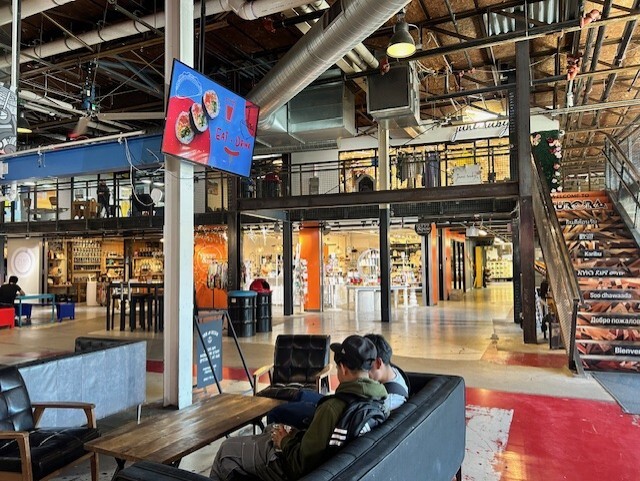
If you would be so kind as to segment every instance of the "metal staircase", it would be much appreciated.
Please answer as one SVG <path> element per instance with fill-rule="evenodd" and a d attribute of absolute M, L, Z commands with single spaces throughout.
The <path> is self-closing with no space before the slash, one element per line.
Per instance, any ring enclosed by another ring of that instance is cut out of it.
<path fill-rule="evenodd" d="M 600 371 L 640 371 L 640 251 L 633 236 L 607 192 L 603 191 L 551 194 L 559 222 L 578 280 L 583 301 L 578 307 L 574 330 L 574 337 L 576 358 L 583 370 Z"/>

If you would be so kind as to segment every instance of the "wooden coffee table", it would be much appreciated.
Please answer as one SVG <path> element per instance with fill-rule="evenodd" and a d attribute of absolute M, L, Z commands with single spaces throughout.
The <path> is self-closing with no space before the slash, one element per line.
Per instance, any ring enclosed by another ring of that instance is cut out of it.
<path fill-rule="evenodd" d="M 126 461 L 137 461 L 146 460 L 175 465 L 185 456 L 200 449 L 218 439 L 260 419 L 264 415 L 283 401 L 266 398 L 223 393 L 180 410 L 169 411 L 147 419 L 139 424 L 132 422 L 85 444 L 87 450 L 114 457 L 118 466 L 117 472 L 124 467 Z"/>

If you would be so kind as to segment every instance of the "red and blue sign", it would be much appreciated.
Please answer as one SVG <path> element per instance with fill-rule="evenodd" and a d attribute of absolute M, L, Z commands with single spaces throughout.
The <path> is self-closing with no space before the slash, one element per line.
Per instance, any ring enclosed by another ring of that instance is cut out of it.
<path fill-rule="evenodd" d="M 184 64 L 174 59 L 170 90 L 161 152 L 234 174 L 249 177 L 251 167 L 259 113 L 259 107 L 234 93 Z"/>

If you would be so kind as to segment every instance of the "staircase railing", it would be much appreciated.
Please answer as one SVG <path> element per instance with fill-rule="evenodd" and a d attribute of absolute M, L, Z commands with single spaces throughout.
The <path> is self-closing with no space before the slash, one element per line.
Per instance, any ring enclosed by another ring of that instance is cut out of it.
<path fill-rule="evenodd" d="M 636 242 L 640 243 L 640 173 L 636 167 L 627 157 L 618 144 L 608 133 L 604 133 L 606 138 L 604 152 L 606 161 L 605 166 L 605 185 L 611 198 L 615 203 L 622 215 L 627 217 L 626 222 L 633 234 Z"/>
<path fill-rule="evenodd" d="M 570 368 L 574 368 L 582 372 L 582 366 L 578 361 L 575 349 L 575 336 L 578 305 L 583 303 L 578 281 L 547 185 L 543 180 L 544 176 L 541 167 L 532 156 L 531 160 L 533 172 L 533 210 L 539 239 L 546 266 L 548 280 L 552 290 L 563 340 L 568 356 Z"/>

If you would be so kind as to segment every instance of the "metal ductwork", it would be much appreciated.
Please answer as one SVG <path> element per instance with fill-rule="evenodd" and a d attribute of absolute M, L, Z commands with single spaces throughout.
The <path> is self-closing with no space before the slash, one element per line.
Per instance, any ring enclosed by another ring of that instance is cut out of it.
<path fill-rule="evenodd" d="M 248 95 L 249 99 L 261 107 L 260 129 L 265 129 L 271 122 L 268 118 L 290 100 L 358 44 L 368 37 L 406 5 L 410 0 L 395 0 L 382 2 L 378 0 L 338 0 L 331 7 L 311 29 L 281 60 Z"/>
<path fill-rule="evenodd" d="M 394 65 L 387 74 L 376 74 L 368 76 L 368 84 L 369 90 L 367 98 L 367 104 L 368 112 L 380 123 L 386 126 L 393 138 L 414 138 L 424 133 L 425 129 L 421 124 L 420 113 L 420 84 L 414 62 Z"/>
<path fill-rule="evenodd" d="M 309 86 L 269 117 L 270 123 L 266 129 L 263 125 L 258 132 L 258 141 L 264 145 L 272 147 L 297 146 L 302 144 L 346 137 L 351 137 L 356 134 L 355 117 L 355 96 L 339 78 L 337 81 Z"/>
<path fill-rule="evenodd" d="M 21 64 L 37 58 L 44 59 L 65 52 L 81 49 L 88 45 L 96 45 L 104 42 L 111 41 L 149 31 L 145 23 L 157 29 L 165 28 L 165 16 L 164 11 L 140 18 L 140 22 L 132 20 L 109 26 L 102 29 L 80 34 L 76 38 L 70 37 L 58 40 L 32 48 L 22 49 L 20 59 Z M 256 19 L 309 3 L 309 0 L 256 0 L 252 1 L 244 0 L 208 0 L 205 5 L 206 17 L 227 11 L 232 11 L 242 18 L 249 20 Z M 36 0 L 36 3 L 49 4 L 63 4 L 70 0 Z M 0 70 L 11 66 L 11 59 L 6 57 L 0 64 Z M 200 2 L 194 6 L 194 19 L 198 19 L 200 15 Z M 24 2 L 22 9 L 22 17 L 26 17 L 25 9 L 31 2 Z M 35 8 L 29 9 L 36 13 Z M 9 13 L 8 17 L 10 22 L 11 17 Z M 0 15 L 4 22 L 4 16 Z"/>
<path fill-rule="evenodd" d="M 37 14 L 54 8 L 61 5 L 75 1 L 76 0 L 29 0 L 21 2 L 20 6 L 21 20 Z M 9 5 L 0 8 L 0 27 L 12 23 L 12 14 L 11 1 Z"/>

